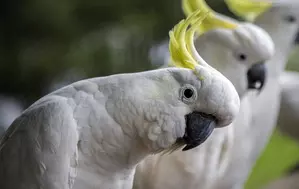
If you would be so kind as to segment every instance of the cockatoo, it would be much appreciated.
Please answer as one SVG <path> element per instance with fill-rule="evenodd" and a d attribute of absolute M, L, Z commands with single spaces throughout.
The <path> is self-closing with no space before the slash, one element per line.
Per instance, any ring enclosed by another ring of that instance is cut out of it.
<path fill-rule="evenodd" d="M 281 93 L 280 109 L 278 119 L 278 129 L 289 136 L 290 136 L 294 139 L 299 140 L 299 116 L 298 118 L 299 112 L 299 100 L 298 96 L 299 92 L 299 72 L 293 71 L 284 71 L 280 77 Z M 297 33 L 295 44 L 299 44 L 299 33 Z"/>
<path fill-rule="evenodd" d="M 214 12 L 203 0 L 183 0 L 183 10 L 187 16 L 197 9 L 210 12 L 209 16 L 204 20 L 198 29 L 198 38 L 195 40 L 196 48 L 204 59 L 209 60 L 209 64 L 225 75 L 234 85 L 238 92 L 241 98 L 249 88 L 255 88 L 260 90 L 263 84 L 265 76 L 265 69 L 262 62 L 269 60 L 274 53 L 274 45 L 272 40 L 268 34 L 262 29 L 254 25 L 247 23 L 241 23 Z M 188 189 L 201 188 L 205 189 L 212 188 L 215 183 L 222 177 L 227 166 L 231 151 L 232 143 L 234 135 L 232 126 L 215 130 L 210 138 L 201 146 L 185 153 L 175 152 L 169 155 L 155 155 L 147 158 L 137 166 L 134 181 L 134 189 Z M 258 80 L 261 84 L 260 87 L 255 87 Z"/>
<path fill-rule="evenodd" d="M 270 34 L 275 44 L 275 54 L 268 63 L 268 74 L 267 81 L 263 89 L 259 95 L 254 94 L 250 94 L 242 99 L 241 107 L 247 106 L 247 115 L 242 119 L 238 119 L 234 122 L 236 135 L 234 143 L 232 156 L 225 178 L 219 183 L 217 188 L 222 189 L 238 189 L 242 188 L 252 168 L 268 141 L 276 124 L 279 109 L 280 99 L 280 89 L 279 78 L 284 69 L 287 59 L 298 29 L 299 7 L 299 1 L 287 0 L 269 0 L 265 1 L 253 0 L 225 0 L 231 11 L 245 19 L 254 21 L 254 23 L 263 28 Z M 243 126 L 244 120 L 247 121 L 250 119 L 250 126 Z"/>
<path fill-rule="evenodd" d="M 299 92 L 299 72 L 291 71 L 284 71 L 280 77 L 281 93 L 280 109 L 279 113 L 278 122 L 278 126 L 279 130 L 286 134 L 294 139 L 299 140 L 299 116 L 298 118 L 299 110 L 299 100 L 298 96 Z M 299 44 L 299 33 L 297 33 L 295 44 Z"/>
<path fill-rule="evenodd" d="M 240 100 L 237 92 L 230 81 L 219 72 L 207 64 L 194 49 L 193 39 L 194 28 L 198 27 L 207 14 L 198 11 L 181 21 L 170 33 L 170 43 L 169 47 L 174 65 L 180 68 L 168 68 L 137 73 L 115 75 L 84 80 L 66 86 L 43 97 L 28 108 L 13 122 L 0 142 L 0 189 L 100 189 L 131 189 L 136 165 L 148 155 L 160 152 L 172 151 L 184 146 L 183 150 L 187 151 L 201 144 L 210 135 L 214 128 L 227 126 L 234 120 L 239 110 Z"/>

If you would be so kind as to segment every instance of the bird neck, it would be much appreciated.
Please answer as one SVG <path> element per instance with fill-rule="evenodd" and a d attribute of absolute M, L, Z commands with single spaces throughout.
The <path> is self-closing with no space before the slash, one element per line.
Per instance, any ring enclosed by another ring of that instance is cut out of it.
<path fill-rule="evenodd" d="M 111 189 L 117 189 L 132 188 L 133 184 L 133 180 L 135 172 L 135 169 L 134 169 L 119 171 L 116 173 L 106 172 L 105 174 L 98 172 L 94 172 L 89 170 L 82 167 L 78 168 L 78 173 L 74 184 L 73 189 L 83 189 L 81 188 L 90 189 L 100 188 Z"/>
<path fill-rule="evenodd" d="M 132 188 L 133 178 L 137 164 L 149 154 L 139 142 L 123 133 L 118 133 L 116 137 L 121 138 L 120 140 L 107 135 L 103 135 L 99 137 L 101 134 L 94 132 L 89 136 L 85 136 L 81 135 L 80 140 L 81 141 L 78 145 L 78 171 L 74 189 L 80 188 L 93 189 L 94 187 L 118 189 L 127 188 Z M 89 128 L 81 128 L 81 133 L 88 133 Z"/>

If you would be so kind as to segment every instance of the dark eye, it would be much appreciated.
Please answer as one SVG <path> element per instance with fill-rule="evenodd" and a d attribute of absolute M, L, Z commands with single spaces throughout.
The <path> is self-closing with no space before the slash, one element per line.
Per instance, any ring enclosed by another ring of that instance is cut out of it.
<path fill-rule="evenodd" d="M 189 84 L 185 84 L 180 90 L 180 96 L 182 101 L 187 104 L 191 104 L 195 102 L 197 99 L 197 89 L 193 86 Z M 200 85 L 196 86 L 199 88 L 200 88 Z"/>
<path fill-rule="evenodd" d="M 290 23 L 292 23 L 296 21 L 296 17 L 292 15 L 289 15 L 285 17 L 285 20 Z"/>
<path fill-rule="evenodd" d="M 238 54 L 237 56 L 240 61 L 244 61 L 248 58 L 247 57 L 246 55 L 241 53 L 242 54 Z"/>
<path fill-rule="evenodd" d="M 194 93 L 193 89 L 187 88 L 186 88 L 183 93 L 184 97 L 188 99 L 192 97 L 194 94 Z"/>

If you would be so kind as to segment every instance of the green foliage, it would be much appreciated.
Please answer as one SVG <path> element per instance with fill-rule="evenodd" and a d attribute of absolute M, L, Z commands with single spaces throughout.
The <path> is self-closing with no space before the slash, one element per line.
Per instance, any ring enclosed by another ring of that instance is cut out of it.
<path fill-rule="evenodd" d="M 0 93 L 8 93 L 22 98 L 28 105 L 44 94 L 51 82 L 57 77 L 62 75 L 70 69 L 83 72 L 88 77 L 102 76 L 115 73 L 140 71 L 152 69 L 148 59 L 148 51 L 152 45 L 168 38 L 168 32 L 178 21 L 184 17 L 181 8 L 181 0 L 153 0 L 149 1 L 141 0 L 111 0 L 107 1 L 97 0 L 3 0 L 0 5 L 0 29 Z M 209 1 L 213 8 L 222 10 L 223 4 L 219 6 L 219 0 Z"/>
<path fill-rule="evenodd" d="M 276 179 L 283 175 L 287 173 L 287 172 L 299 159 L 299 146 L 297 142 L 290 138 L 281 134 L 277 130 L 272 136 L 268 144 L 263 153 L 256 163 L 251 175 L 248 180 L 245 189 L 256 189 L 266 184 L 272 180 Z"/>
<path fill-rule="evenodd" d="M 151 68 L 148 59 L 148 50 L 154 42 L 167 38 L 168 32 L 177 21 L 182 18 L 179 1 L 166 0 L 162 1 L 154 0 L 150 1 L 130 0 L 111 0 L 107 1 L 91 0 L 5 0 L 1 2 L 0 20 L 4 21 L 0 23 L 0 62 L 0 93 L 7 93 L 23 97 L 29 104 L 41 96 L 54 78 L 70 69 L 81 70 L 88 77 L 107 75 L 115 73 L 147 70 Z"/>

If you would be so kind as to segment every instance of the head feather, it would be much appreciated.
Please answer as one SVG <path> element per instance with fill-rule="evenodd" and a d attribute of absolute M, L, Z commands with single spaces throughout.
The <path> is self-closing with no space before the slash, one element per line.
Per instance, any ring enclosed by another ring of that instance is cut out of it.
<path fill-rule="evenodd" d="M 194 12 L 194 11 L 199 10 L 206 12 L 210 12 L 206 19 L 204 19 L 198 29 L 198 35 L 202 34 L 208 31 L 213 29 L 220 28 L 235 29 L 237 26 L 238 25 L 226 19 L 224 19 L 218 16 L 216 12 L 215 12 L 208 6 L 204 0 L 182 0 L 182 9 L 186 16 L 188 16 Z"/>
<path fill-rule="evenodd" d="M 225 0 L 225 2 L 230 10 L 230 11 L 244 19 L 252 22 L 260 15 L 273 6 L 273 2 L 269 0 Z"/>
<path fill-rule="evenodd" d="M 194 70 L 198 64 L 203 65 L 208 65 L 201 57 L 197 52 L 194 46 L 194 40 L 193 40 L 196 27 L 200 27 L 199 26 L 209 13 L 201 11 L 196 11 L 190 15 L 185 19 L 181 20 L 169 33 L 170 38 L 169 45 L 170 57 L 174 66 L 184 68 L 188 68 Z"/>

